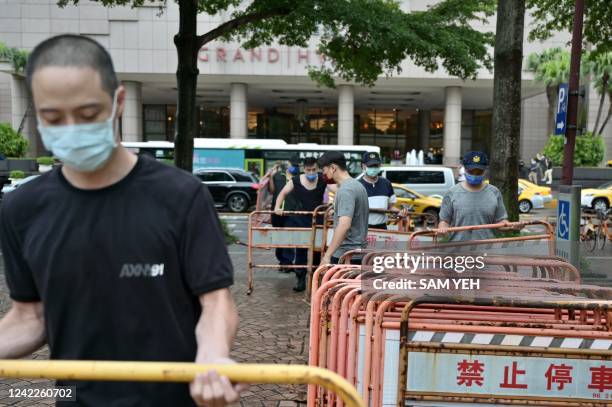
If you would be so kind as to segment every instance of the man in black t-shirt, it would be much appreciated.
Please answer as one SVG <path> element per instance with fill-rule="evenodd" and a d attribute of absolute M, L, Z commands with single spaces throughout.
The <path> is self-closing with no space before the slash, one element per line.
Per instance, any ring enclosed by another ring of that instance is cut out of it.
<path fill-rule="evenodd" d="M 218 217 L 208 190 L 192 175 L 148 158 L 134 156 L 119 144 L 118 122 L 125 105 L 125 89 L 118 83 L 109 54 L 93 40 L 81 36 L 63 35 L 45 40 L 32 51 L 27 64 L 27 82 L 32 94 L 43 144 L 65 165 L 44 174 L 5 197 L 0 214 L 0 237 L 12 307 L 0 322 L 0 359 L 25 357 L 47 343 L 52 359 L 99 360 L 176 361 L 206 363 L 234 363 L 228 356 L 239 319 L 228 287 L 233 284 L 233 270 Z M 64 402 L 70 406 L 159 406 L 222 405 L 237 400 L 242 385 L 234 385 L 214 372 L 198 375 L 191 384 L 116 382 L 84 382 L 58 381 L 58 385 L 76 386 L 76 402 Z"/>
<path fill-rule="evenodd" d="M 285 186 L 280 192 L 275 203 L 274 210 L 277 216 L 283 216 L 282 205 L 289 199 L 296 201 L 299 211 L 312 211 L 322 204 L 327 185 L 320 177 L 317 161 L 314 157 L 307 157 L 304 161 L 304 174 L 294 176 Z M 312 216 L 308 215 L 291 215 L 286 218 L 284 225 L 286 227 L 308 228 L 312 227 Z M 293 290 L 297 292 L 301 292 L 305 290 L 307 272 L 306 268 L 297 268 L 295 271 L 297 279 L 297 283 Z M 307 265 L 307 255 L 308 249 L 302 248 L 295 248 L 295 265 Z M 318 264 L 320 256 L 316 256 L 313 261 L 313 264 Z"/>
<path fill-rule="evenodd" d="M 299 165 L 293 159 L 284 167 L 278 162 L 271 171 L 268 186 L 268 190 L 272 195 L 271 209 L 274 209 L 279 195 L 281 191 L 293 176 L 299 174 Z M 281 272 L 289 273 L 293 269 L 284 266 L 289 266 L 293 265 L 296 250 L 288 248 L 275 248 L 275 255 L 279 263 Z M 271 223 L 273 227 L 285 227 L 286 218 L 273 213 L 271 216 Z M 296 210 L 297 206 L 296 201 L 290 198 L 285 203 L 286 210 Z"/>

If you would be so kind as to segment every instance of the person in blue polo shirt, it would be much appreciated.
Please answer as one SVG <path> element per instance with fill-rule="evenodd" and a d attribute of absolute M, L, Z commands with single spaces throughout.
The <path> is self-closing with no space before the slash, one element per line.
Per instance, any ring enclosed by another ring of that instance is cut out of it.
<path fill-rule="evenodd" d="M 391 210 L 398 213 L 401 216 L 406 216 L 407 211 L 392 207 L 397 200 L 391 182 L 385 178 L 379 176 L 381 172 L 381 160 L 379 154 L 375 152 L 368 152 L 363 154 L 362 163 L 362 167 L 365 175 L 359 180 L 366 189 L 368 196 L 369 208 L 374 209 Z M 387 229 L 387 215 L 383 213 L 378 213 L 370 212 L 368 219 L 368 228 L 377 229 Z"/>

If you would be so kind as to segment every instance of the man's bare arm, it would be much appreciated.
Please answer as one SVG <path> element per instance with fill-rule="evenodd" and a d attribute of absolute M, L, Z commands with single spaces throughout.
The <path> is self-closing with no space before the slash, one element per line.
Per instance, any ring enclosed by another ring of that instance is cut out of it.
<path fill-rule="evenodd" d="M 232 297 L 229 289 L 220 289 L 200 296 L 200 302 L 203 308 L 202 313 L 196 328 L 196 337 L 198 345 L 198 350 L 196 360 L 197 362 L 220 358 L 228 358 L 229 354 L 238 326 L 238 314 Z"/>
<path fill-rule="evenodd" d="M 351 227 L 352 222 L 352 218 L 348 216 L 340 216 L 338 219 L 338 225 L 335 227 L 333 237 L 323 258 L 321 263 L 329 262 L 334 252 L 338 249 L 345 238 L 347 234 Z"/>
<path fill-rule="evenodd" d="M 0 321 L 0 359 L 14 359 L 26 356 L 36 351 L 46 343 L 45 327 L 44 320 L 43 307 L 41 302 L 21 302 L 13 301 L 12 307 L 8 312 Z"/>
<path fill-rule="evenodd" d="M 215 364 L 236 363 L 228 357 L 235 338 L 238 325 L 238 314 L 229 289 L 220 289 L 209 293 L 201 295 L 199 299 L 203 309 L 195 332 L 198 345 L 196 363 Z M 240 392 L 245 390 L 246 386 L 241 384 L 232 384 L 227 377 L 220 376 L 215 372 L 209 372 L 205 374 L 198 374 L 190 386 L 190 393 L 197 406 L 223 406 L 238 400 Z"/>

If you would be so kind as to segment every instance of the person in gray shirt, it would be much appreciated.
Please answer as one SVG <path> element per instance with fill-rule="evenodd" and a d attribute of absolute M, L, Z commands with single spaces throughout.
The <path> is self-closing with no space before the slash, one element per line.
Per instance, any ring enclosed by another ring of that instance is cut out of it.
<path fill-rule="evenodd" d="M 337 189 L 334 200 L 334 232 L 332 240 L 321 260 L 321 264 L 337 264 L 340 257 L 348 251 L 367 247 L 367 240 L 369 208 L 367 191 L 361 183 L 351 177 L 347 170 L 344 154 L 338 151 L 328 151 L 317 160 L 323 171 L 324 180 L 329 184 L 337 184 Z M 361 264 L 361 258 L 354 257 L 351 262 L 357 264 Z"/>
<path fill-rule="evenodd" d="M 478 151 L 471 151 L 464 156 L 463 163 L 465 170 L 465 180 L 457 184 L 447 191 L 443 198 L 442 204 L 440 209 L 438 231 L 442 234 L 447 234 L 449 227 L 471 226 L 497 223 L 507 220 L 507 214 L 502 195 L 496 187 L 484 182 L 484 174 L 488 166 L 488 159 L 485 153 Z M 449 237 L 450 241 L 459 241 L 489 239 L 495 238 L 494 230 L 490 229 L 477 230 L 451 233 Z"/>

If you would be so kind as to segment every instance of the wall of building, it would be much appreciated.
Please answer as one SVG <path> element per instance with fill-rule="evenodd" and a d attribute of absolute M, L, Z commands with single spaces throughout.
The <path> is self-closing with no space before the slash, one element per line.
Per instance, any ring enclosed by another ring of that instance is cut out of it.
<path fill-rule="evenodd" d="M 520 157 L 527 162 L 530 158 L 535 156 L 539 152 L 541 152 L 547 141 L 548 137 L 547 123 L 548 109 L 548 101 L 545 93 L 529 98 L 523 100 L 522 105 Z"/>
<path fill-rule="evenodd" d="M 11 123 L 12 118 L 11 117 L 11 92 L 10 75 L 6 74 L 0 72 L 0 122 L 6 122 Z"/>

